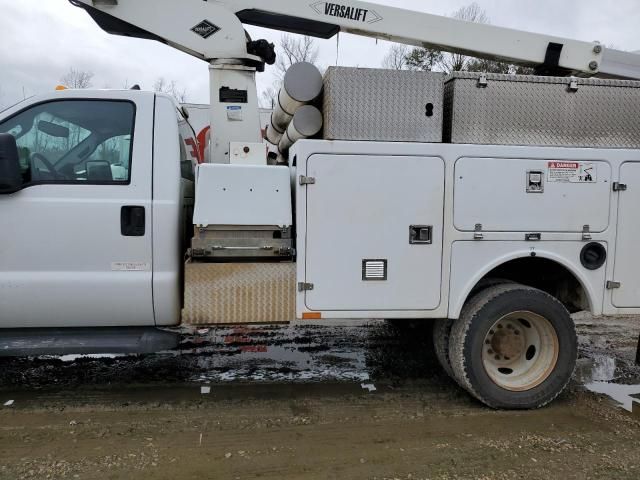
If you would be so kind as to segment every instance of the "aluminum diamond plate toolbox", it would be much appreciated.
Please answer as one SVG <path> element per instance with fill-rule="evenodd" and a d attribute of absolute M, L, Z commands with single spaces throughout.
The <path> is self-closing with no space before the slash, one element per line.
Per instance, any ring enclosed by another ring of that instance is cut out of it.
<path fill-rule="evenodd" d="M 444 75 L 439 73 L 334 67 L 330 67 L 325 74 L 324 83 L 324 138 L 330 140 L 400 141 L 442 143 L 442 132 Z"/>
<path fill-rule="evenodd" d="M 185 274 L 185 304 L 183 314 L 184 324 L 197 325 L 267 323 L 289 322 L 295 320 L 296 270 L 295 263 L 197 263 L 187 262 Z"/>
<path fill-rule="evenodd" d="M 588 147 L 640 148 L 640 82 L 635 81 L 554 77 L 524 76 L 457 72 L 448 77 L 445 86 L 445 111 L 444 142 L 478 144 Z"/>

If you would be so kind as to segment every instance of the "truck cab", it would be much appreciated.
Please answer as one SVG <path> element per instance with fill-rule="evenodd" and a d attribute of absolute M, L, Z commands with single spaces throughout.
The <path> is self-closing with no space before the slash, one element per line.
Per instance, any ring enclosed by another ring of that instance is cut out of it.
<path fill-rule="evenodd" d="M 3 112 L 0 121 L 0 133 L 8 133 L 15 137 L 19 156 L 21 182 L 15 193 L 0 196 L 3 224 L 0 237 L 0 329 L 67 327 L 148 327 L 177 325 L 180 321 L 184 250 L 192 228 L 194 166 L 197 161 L 197 150 L 189 147 L 195 143 L 195 135 L 180 107 L 168 96 L 138 91 L 67 91 L 31 98 Z"/>

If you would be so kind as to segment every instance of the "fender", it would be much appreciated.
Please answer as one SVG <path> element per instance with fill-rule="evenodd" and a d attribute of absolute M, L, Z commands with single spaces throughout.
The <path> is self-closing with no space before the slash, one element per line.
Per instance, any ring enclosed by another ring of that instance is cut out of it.
<path fill-rule="evenodd" d="M 465 303 L 473 289 L 489 272 L 511 261 L 521 259 L 531 258 L 531 248 L 526 249 L 522 248 L 494 259 L 493 261 L 487 264 L 472 277 L 468 280 L 462 293 L 459 297 L 454 299 L 450 295 L 449 304 L 449 318 L 456 319 L 460 316 L 461 311 Z M 597 294 L 590 282 L 580 270 L 579 266 L 570 262 L 565 258 L 553 252 L 539 248 L 543 245 L 537 244 L 535 253 L 536 258 L 543 258 L 554 262 L 567 269 L 570 273 L 574 275 L 583 288 L 586 293 L 590 309 L 594 314 L 595 306 L 599 303 L 595 301 Z M 453 280 L 453 271 L 451 278 Z"/>

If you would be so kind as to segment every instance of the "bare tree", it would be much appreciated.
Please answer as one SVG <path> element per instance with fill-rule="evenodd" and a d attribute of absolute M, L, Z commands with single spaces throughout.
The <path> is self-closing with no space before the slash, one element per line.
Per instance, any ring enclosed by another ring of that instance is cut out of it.
<path fill-rule="evenodd" d="M 276 80 L 272 86 L 268 87 L 261 92 L 260 99 L 261 106 L 265 108 L 272 108 L 275 104 L 281 84 L 288 69 L 293 65 L 300 62 L 308 62 L 313 64 L 320 68 L 318 64 L 319 49 L 315 41 L 312 37 L 283 34 L 277 47 L 277 60 L 274 66 L 275 72 Z"/>
<path fill-rule="evenodd" d="M 483 59 L 469 58 L 465 66 L 466 71 L 474 72 L 493 73 L 517 75 L 531 75 L 535 74 L 535 68 L 519 66 L 504 62 Z"/>
<path fill-rule="evenodd" d="M 278 90 L 276 88 L 275 83 L 274 85 L 266 88 L 262 91 L 260 101 L 261 106 L 264 108 L 274 109 L 276 104 L 278 94 Z"/>
<path fill-rule="evenodd" d="M 76 89 L 86 89 L 92 87 L 92 80 L 94 76 L 93 72 L 80 70 L 76 70 L 75 68 L 71 67 L 68 73 L 63 76 L 60 80 L 62 84 L 69 88 Z"/>
<path fill-rule="evenodd" d="M 410 52 L 410 48 L 408 46 L 400 44 L 393 44 L 383 59 L 382 63 L 382 67 L 386 69 L 393 70 L 405 70 L 409 68 L 407 60 L 409 56 Z"/>
<path fill-rule="evenodd" d="M 319 53 L 319 50 L 314 39 L 308 36 L 296 36 L 283 34 L 278 45 L 277 60 L 275 65 L 277 78 L 281 81 L 289 68 L 294 64 L 301 62 L 308 62 L 316 65 Z"/>
<path fill-rule="evenodd" d="M 186 103 L 187 99 L 187 94 L 186 89 L 179 87 L 178 83 L 174 80 L 168 81 L 163 77 L 159 77 L 154 84 L 154 90 L 155 92 L 167 94 L 172 96 L 180 103 Z"/>
<path fill-rule="evenodd" d="M 474 2 L 469 5 L 461 8 L 453 13 L 452 17 L 456 19 L 471 22 L 485 24 L 490 23 L 489 17 L 483 9 L 475 2 Z M 450 53 L 448 54 L 444 54 L 441 61 L 441 66 L 444 71 L 448 73 L 455 71 L 461 71 L 466 70 L 471 58 L 465 55 L 456 53 Z"/>
<path fill-rule="evenodd" d="M 442 62 L 444 53 L 438 50 L 423 48 L 414 48 L 406 56 L 406 62 L 408 69 L 422 71 L 433 71 L 438 69 Z"/>
<path fill-rule="evenodd" d="M 490 73 L 519 74 L 531 74 L 535 72 L 533 68 L 517 66 L 510 63 L 476 58 L 457 53 L 448 53 L 437 50 L 418 47 L 412 49 L 408 54 L 405 59 L 409 69 L 429 71 L 436 70 L 448 73 L 455 71 L 474 71 Z M 452 14 L 453 18 L 469 22 L 489 24 L 490 20 L 486 12 L 475 2 L 458 10 Z"/>

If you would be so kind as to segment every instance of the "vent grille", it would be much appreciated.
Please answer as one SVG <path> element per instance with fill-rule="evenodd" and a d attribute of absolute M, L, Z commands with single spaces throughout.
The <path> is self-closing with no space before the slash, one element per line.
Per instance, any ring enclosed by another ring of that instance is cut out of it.
<path fill-rule="evenodd" d="M 365 259 L 362 263 L 362 277 L 363 281 L 387 281 L 387 273 L 388 261 L 384 259 Z"/>

